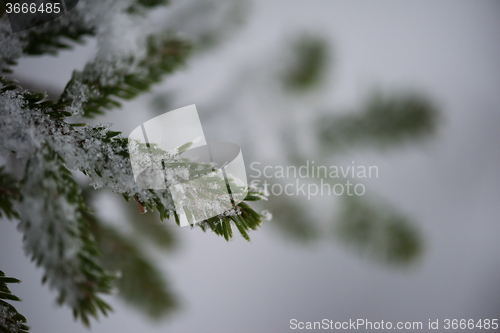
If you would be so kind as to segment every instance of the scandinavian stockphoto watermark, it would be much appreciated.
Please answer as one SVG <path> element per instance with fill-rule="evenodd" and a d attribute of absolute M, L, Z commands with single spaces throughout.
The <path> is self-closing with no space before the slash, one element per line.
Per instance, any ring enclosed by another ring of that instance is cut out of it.
<path fill-rule="evenodd" d="M 254 162 L 250 164 L 251 173 L 248 177 L 252 178 L 249 185 L 262 187 L 266 193 L 275 196 L 305 196 L 309 200 L 315 196 L 340 196 L 344 195 L 351 196 L 363 196 L 366 192 L 366 188 L 360 179 L 379 178 L 379 170 L 377 166 L 372 166 L 359 165 L 352 161 L 350 165 L 331 165 L 329 166 L 316 164 L 314 160 L 308 160 L 300 166 L 290 165 L 285 166 L 279 165 L 263 165 L 259 162 Z"/>
<path fill-rule="evenodd" d="M 350 319 L 346 321 L 338 321 L 330 319 L 323 319 L 320 321 L 300 321 L 296 319 L 290 319 L 290 330 L 364 330 L 362 331 L 373 330 L 377 331 L 380 330 L 384 331 L 395 330 L 399 331 L 408 330 L 450 330 L 457 331 L 455 330 L 481 331 L 486 330 L 497 331 L 499 327 L 498 319 L 458 319 L 429 319 L 426 321 L 402 321 L 394 322 L 382 320 L 377 321 L 373 321 L 366 319 Z"/>
<path fill-rule="evenodd" d="M 215 216 L 228 213 L 248 195 L 248 186 L 245 167 L 240 147 L 235 144 L 226 142 L 218 142 L 207 144 L 195 104 L 168 112 L 145 122 L 133 130 L 128 137 L 128 146 L 134 179 L 137 185 L 145 189 L 154 190 L 163 190 L 168 192 L 172 201 L 181 226 L 192 225 Z"/>

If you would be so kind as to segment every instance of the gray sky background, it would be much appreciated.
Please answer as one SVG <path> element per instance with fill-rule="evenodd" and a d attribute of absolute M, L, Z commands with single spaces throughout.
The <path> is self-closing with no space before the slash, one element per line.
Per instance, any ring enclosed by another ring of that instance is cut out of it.
<path fill-rule="evenodd" d="M 247 23 L 223 46 L 203 57 L 196 58 L 183 73 L 178 74 L 155 91 L 175 87 L 181 94 L 173 108 L 196 103 L 203 122 L 203 108 L 212 94 L 222 91 L 238 69 L 255 58 L 270 56 L 283 39 L 303 30 L 322 33 L 332 45 L 335 53 L 334 74 L 326 87 L 332 91 L 320 96 L 319 105 L 353 108 L 374 87 L 391 90 L 403 86 L 424 91 L 437 102 L 444 114 L 444 122 L 436 138 L 421 145 L 384 153 L 352 153 L 352 159 L 379 166 L 380 178 L 367 181 L 367 191 L 379 194 L 413 218 L 425 236 L 425 254 L 421 261 L 409 269 L 392 269 L 360 258 L 335 241 L 323 241 L 307 246 L 301 246 L 283 238 L 269 224 L 251 234 L 252 244 L 238 238 L 228 243 L 212 234 L 186 228 L 176 230 L 182 240 L 179 252 L 157 259 L 168 273 L 173 288 L 183 300 L 183 309 L 169 320 L 155 325 L 118 301 L 111 299 L 116 313 L 94 325 L 91 332 L 288 332 L 290 319 L 313 321 L 328 318 L 337 321 L 364 318 L 374 321 L 423 321 L 439 319 L 500 318 L 500 243 L 498 239 L 500 232 L 500 148 L 500 2 L 496 1 L 287 1 L 258 1 L 252 7 Z M 34 332 L 88 332 L 73 320 L 69 310 L 54 306 L 55 295 L 40 285 L 41 273 L 23 256 L 21 236 L 13 223 L 3 222 L 0 235 L 2 269 L 24 281 L 11 289 L 25 301 L 17 307 L 27 318 Z M 21 61 L 16 74 L 41 80 L 50 73 L 52 86 L 62 89 L 74 68 L 81 68 L 94 52 L 95 42 L 74 52 L 64 52 L 59 58 L 27 59 Z M 141 98 L 109 116 L 114 129 L 127 133 L 150 116 L 144 110 L 146 98 Z M 212 124 L 204 130 L 208 139 L 226 140 L 240 144 L 253 159 L 261 153 L 252 149 L 265 144 L 245 145 L 243 139 L 224 132 Z M 115 206 L 110 200 L 103 210 L 113 210 Z"/>

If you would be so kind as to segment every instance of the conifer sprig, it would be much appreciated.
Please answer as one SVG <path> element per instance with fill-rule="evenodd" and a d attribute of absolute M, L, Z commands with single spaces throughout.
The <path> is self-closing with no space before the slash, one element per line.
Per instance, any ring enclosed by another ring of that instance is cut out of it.
<path fill-rule="evenodd" d="M 11 304 L 5 301 L 20 301 L 20 299 L 11 292 L 8 287 L 8 284 L 16 284 L 21 282 L 20 280 L 13 278 L 5 276 L 4 272 L 0 270 L 0 333 L 26 333 L 29 331 L 29 327 L 26 325 L 27 321 L 25 317 L 18 312 Z"/>

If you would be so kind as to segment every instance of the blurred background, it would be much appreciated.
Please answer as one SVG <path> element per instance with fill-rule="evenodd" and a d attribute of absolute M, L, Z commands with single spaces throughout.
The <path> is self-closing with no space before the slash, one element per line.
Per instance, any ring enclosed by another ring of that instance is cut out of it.
<path fill-rule="evenodd" d="M 367 187 L 363 196 L 301 196 L 272 195 L 254 207 L 272 212 L 274 218 L 250 234 L 250 243 L 239 237 L 228 243 L 211 232 L 177 227 L 171 220 L 161 223 L 155 214 L 140 215 L 136 204 L 126 204 L 122 198 L 106 190 L 92 191 L 84 176 L 78 176 L 87 197 L 100 218 L 131 237 L 144 232 L 151 235 L 135 242 L 117 261 L 135 260 L 147 266 L 142 275 L 130 267 L 131 292 L 121 298 L 108 297 L 116 312 L 92 325 L 91 332 L 289 332 L 291 319 L 306 321 L 364 319 L 372 321 L 422 321 L 425 329 L 429 319 L 500 319 L 500 241 L 500 176 L 500 1 L 489 1 L 271 1 L 244 1 L 177 2 L 154 13 L 150 24 L 170 25 L 200 45 L 183 70 L 155 86 L 152 91 L 90 123 L 113 122 L 112 129 L 127 135 L 135 127 L 154 116 L 195 103 L 208 141 L 231 141 L 241 146 L 250 181 L 255 174 L 249 166 L 256 161 L 261 166 L 301 166 L 314 160 L 317 165 L 378 166 L 378 177 L 352 180 Z M 23 280 L 23 284 L 10 288 L 25 301 L 17 305 L 35 332 L 88 332 L 72 319 L 69 309 L 56 307 L 52 293 L 40 284 L 42 274 L 23 255 L 21 235 L 10 221 L 1 226 L 0 242 L 7 251 L 0 253 L 3 270 Z M 56 56 L 23 58 L 11 76 L 27 88 L 43 90 L 56 99 L 75 70 L 79 70 L 99 52 L 97 40 L 88 38 L 86 43 Z M 286 184 L 296 179 L 266 179 L 271 184 Z M 299 179 L 306 183 L 319 183 L 319 179 Z"/>

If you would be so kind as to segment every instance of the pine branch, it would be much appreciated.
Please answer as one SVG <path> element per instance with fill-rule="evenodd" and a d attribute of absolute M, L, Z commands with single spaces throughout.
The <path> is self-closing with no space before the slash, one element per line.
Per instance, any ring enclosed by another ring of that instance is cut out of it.
<path fill-rule="evenodd" d="M 83 22 L 76 22 L 76 20 L 68 21 L 69 25 L 64 25 L 59 21 L 51 21 L 45 24 L 43 29 L 32 28 L 27 31 L 24 38 L 26 44 L 23 50 L 26 55 L 42 55 L 47 54 L 52 55 L 56 55 L 59 51 L 64 50 L 72 49 L 75 44 L 83 44 L 86 37 L 95 35 L 96 27 L 87 25 Z"/>
<path fill-rule="evenodd" d="M 422 241 L 420 235 L 406 217 L 390 207 L 384 204 L 372 202 L 365 198 L 357 197 L 352 196 L 345 200 L 336 229 L 339 239 L 367 257 L 389 264 L 396 265 L 403 265 L 411 263 L 422 254 Z"/>
<path fill-rule="evenodd" d="M 235 214 L 227 215 L 222 214 L 201 222 L 199 224 L 200 228 L 204 231 L 211 229 L 216 235 L 221 236 L 227 241 L 233 238 L 233 232 L 232 227 L 235 226 L 243 238 L 250 242 L 250 239 L 248 232 L 251 230 L 255 230 L 262 224 L 262 216 L 254 211 L 250 206 L 243 202 L 236 205 Z"/>
<path fill-rule="evenodd" d="M 84 13 L 80 13 L 76 10 L 73 10 L 57 19 L 21 32 L 16 33 L 12 33 L 8 21 L 7 17 L 0 18 L 0 40 L 3 50 L 0 50 L 0 72 L 8 73 L 12 73 L 12 67 L 16 65 L 19 58 L 24 55 L 42 55 L 46 54 L 55 55 L 62 50 L 71 49 L 75 43 L 83 43 L 85 37 L 95 35 L 96 27 L 96 22 L 85 20 Z"/>
<path fill-rule="evenodd" d="M 135 197 L 145 208 L 158 210 L 162 219 L 173 215 L 173 206 L 170 198 L 162 191 L 145 190 L 137 186 L 132 173 L 126 139 L 104 127 L 72 126 L 61 120 L 65 117 L 65 106 L 45 100 L 43 95 L 30 93 L 11 83 L 0 79 L 0 131 L 10 139 L 0 142 L 0 150 L 14 152 L 20 157 L 30 157 L 20 187 L 21 200 L 17 205 L 21 220 L 19 228 L 25 235 L 25 250 L 45 271 L 44 281 L 59 292 L 58 302 L 73 307 L 75 317 L 80 318 L 84 324 L 89 325 L 91 316 L 96 317 L 99 312 L 106 314 L 110 307 L 97 294 L 110 291 L 112 278 L 98 265 L 98 254 L 93 238 L 89 233 L 84 216 L 88 216 L 77 186 L 64 164 L 73 169 L 81 170 L 91 177 L 95 187 L 107 186 L 127 197 Z M 232 237 L 231 224 L 236 225 L 242 236 L 249 240 L 248 231 L 256 229 L 261 223 L 261 217 L 247 205 L 240 203 L 236 212 L 230 216 L 222 215 L 200 225 L 204 230 L 209 229 L 228 240 Z M 135 263 L 147 270 L 154 269 L 138 254 Z M 251 192 L 247 199 L 253 201 L 261 198 L 260 194 Z M 128 242 L 117 235 L 114 242 Z M 135 251 L 129 243 L 127 251 Z"/>
<path fill-rule="evenodd" d="M 12 67 L 16 65 L 18 59 L 23 55 L 43 55 L 45 54 L 56 55 L 59 51 L 73 48 L 75 43 L 82 44 L 87 36 L 95 36 L 98 26 L 102 24 L 102 21 L 97 14 L 92 20 L 87 18 L 89 11 L 95 11 L 102 2 L 101 0 L 95 0 L 93 1 L 80 1 L 76 8 L 64 15 L 56 19 L 30 29 L 13 34 L 10 28 L 7 17 L 2 17 L 5 11 L 5 6 L 1 0 L 0 3 L 0 41 L 5 43 L 0 45 L 4 50 L 13 49 L 5 53 L 0 50 L 0 72 L 8 73 L 12 73 Z M 168 1 L 162 0 L 137 0 L 128 7 L 125 11 L 129 14 L 145 13 L 150 10 L 159 6 L 168 4 Z M 124 10 L 123 5 L 119 2 L 114 2 L 109 9 L 110 12 L 118 12 Z"/>
<path fill-rule="evenodd" d="M 103 255 L 100 259 L 101 264 L 108 270 L 116 272 L 120 276 L 116 283 L 119 292 L 118 296 L 131 305 L 135 307 L 152 319 L 159 319 L 169 314 L 178 307 L 178 302 L 175 294 L 169 289 L 167 280 L 162 272 L 154 265 L 153 261 L 132 238 L 127 236 L 118 230 L 97 220 L 94 216 L 86 215 L 86 218 L 96 239 L 100 251 Z"/>
<path fill-rule="evenodd" d="M 154 190 L 145 190 L 137 186 L 133 178 L 127 146 L 127 140 L 119 136 L 119 132 L 108 132 L 103 128 L 80 128 L 85 131 L 87 138 L 93 137 L 103 143 L 98 147 L 92 146 L 92 151 L 82 152 L 81 155 L 92 156 L 97 159 L 91 163 L 94 169 L 79 168 L 82 172 L 94 179 L 94 185 L 103 184 L 124 195 L 126 199 L 133 197 L 146 209 L 158 211 L 162 220 L 176 215 L 172 200 L 166 191 Z M 234 213 L 226 215 L 222 214 L 198 224 L 204 230 L 210 229 L 227 240 L 232 238 L 231 225 L 235 225 L 245 239 L 250 240 L 247 231 L 256 230 L 262 221 L 262 217 L 249 206 L 243 202 L 236 206 Z M 177 166 L 187 168 L 191 176 L 195 173 L 204 173 L 205 171 L 199 169 L 199 164 L 182 161 L 177 161 Z M 210 179 L 207 179 L 206 188 L 197 188 L 198 195 L 203 196 L 204 190 L 208 190 L 212 201 L 214 195 L 225 195 L 225 191 L 216 194 L 210 187 Z M 263 193 L 255 191 L 250 191 L 244 201 L 258 201 L 265 197 Z M 124 184 L 128 184 L 128 190 L 124 190 Z M 122 183 L 116 183 L 116 179 L 121 179 Z M 171 161 L 169 165 L 174 165 L 175 161 Z M 87 149 L 83 145 L 81 149 Z"/>
<path fill-rule="evenodd" d="M 10 123 L 0 128 L 7 132 L 11 131 L 11 138 L 19 137 L 19 141 L 13 142 L 11 146 L 3 148 L 30 157 L 31 150 L 22 153 L 16 150 L 20 147 L 36 147 L 45 142 L 57 152 L 67 164 L 70 169 L 79 170 L 92 179 L 91 184 L 96 188 L 106 186 L 128 198 L 134 197 L 144 207 L 151 210 L 156 209 L 160 214 L 161 220 L 173 215 L 174 206 L 170 197 L 163 191 L 146 190 L 138 186 L 134 179 L 129 157 L 127 139 L 121 137 L 119 132 L 110 131 L 106 128 L 101 126 L 94 127 L 88 126 L 71 126 L 61 120 L 68 114 L 64 105 L 43 100 L 44 96 L 39 94 L 33 94 L 26 91 L 18 91 L 20 88 L 4 80 L 4 87 L 0 88 L 0 92 L 10 93 L 11 98 L 22 106 L 20 110 L 15 111 L 17 116 L 26 116 L 20 118 L 18 123 Z M 233 215 L 241 215 L 249 219 L 246 223 L 232 221 L 242 230 L 247 231 L 256 227 L 259 215 L 247 206 L 237 208 Z M 221 229 L 221 225 L 227 226 L 231 224 L 228 216 L 220 215 L 219 220 L 225 221 L 222 225 L 214 219 L 204 227 L 212 229 L 217 235 L 222 235 L 227 239 L 231 238 L 228 228 Z M 170 159 L 169 163 L 179 163 L 190 172 L 197 172 L 198 167 L 167 154 L 164 156 L 158 155 L 159 159 Z M 22 131 L 42 133 L 51 133 L 47 136 L 33 137 L 22 135 Z M 259 194 L 255 193 L 246 198 L 249 202 L 263 197 Z M 26 138 L 34 141 L 25 142 Z M 246 234 L 242 233 L 243 237 L 247 238 Z"/>
<path fill-rule="evenodd" d="M 166 191 L 147 190 L 137 186 L 132 173 L 126 139 L 102 125 L 94 127 L 83 124 L 69 124 L 64 121 L 65 117 L 81 114 L 89 118 L 120 105 L 119 100 L 128 100 L 148 91 L 166 75 L 182 66 L 189 53 L 190 46 L 183 41 L 162 33 L 148 36 L 139 47 L 145 53 L 122 59 L 101 58 L 87 65 L 82 72 L 75 72 L 58 102 L 47 100 L 47 96 L 25 90 L 0 76 L 0 153 L 13 153 L 21 160 L 26 160 L 25 174 L 19 185 L 0 167 L 0 214 L 20 219 L 19 230 L 24 233 L 24 250 L 44 271 L 43 281 L 58 292 L 57 302 L 72 307 L 74 316 L 88 326 L 92 317 L 107 313 L 111 308 L 101 298 L 101 294 L 110 292 L 114 278 L 101 265 L 121 272 L 123 277 L 118 282 L 122 297 L 136 304 L 153 317 L 157 317 L 177 307 L 174 296 L 165 285 L 161 273 L 133 241 L 111 228 L 98 223 L 84 203 L 78 187 L 68 169 L 79 170 L 89 176 L 95 188 L 106 186 L 128 198 L 134 197 L 143 209 L 157 209 L 161 219 L 176 216 L 172 200 Z M 8 71 L 22 55 L 54 54 L 84 40 L 86 36 L 95 35 L 103 16 L 95 9 L 92 18 L 86 20 L 85 10 L 103 1 L 86 1 L 86 7 L 80 11 L 74 10 L 54 21 L 17 34 L 8 33 L 6 17 L 0 17 L 0 71 Z M 248 231 L 257 229 L 261 222 L 261 216 L 241 202 L 235 209 L 200 224 L 204 230 L 209 229 L 229 240 L 232 236 L 232 225 L 237 227 L 243 237 L 249 240 Z M 119 15 L 133 12 L 142 13 L 167 2 L 163 0 L 137 0 L 129 7 L 130 2 L 113 1 L 108 7 L 117 6 Z M 0 330 L 9 332 L 26 332 L 25 319 L 7 303 L 0 300 L 1 314 L 18 327 L 18 331 L 4 325 L 5 321 L 0 321 Z M 0 277 L 0 297 L 17 300 L 1 289 L 1 283 L 15 281 Z M 246 200 L 253 201 L 260 199 L 260 193 L 251 193 Z M 137 286 L 145 283 L 149 286 L 141 293 Z M 182 166 L 194 172 L 198 169 L 189 164 Z M 106 256 L 101 259 L 98 246 Z M 174 158 L 170 162 L 184 162 Z M 151 238 L 151 229 L 147 235 Z"/>
<path fill-rule="evenodd" d="M 295 58 L 293 62 L 287 67 L 282 79 L 286 88 L 296 92 L 301 91 L 308 91 L 320 84 L 324 75 L 326 66 L 328 61 L 328 51 L 325 41 L 319 38 L 310 36 L 303 36 L 294 43 L 293 47 L 293 51 Z"/>
<path fill-rule="evenodd" d="M 99 255 L 95 242 L 82 215 L 89 210 L 84 204 L 77 184 L 72 178 L 71 173 L 63 166 L 64 160 L 48 146 L 44 146 L 31 157 L 26 167 L 26 172 L 20 186 L 22 198 L 19 204 L 19 210 L 21 217 L 19 228 L 24 234 L 25 250 L 39 266 L 43 267 L 45 271 L 43 282 L 48 282 L 50 287 L 57 290 L 59 294 L 57 302 L 72 307 L 75 318 L 80 318 L 85 325 L 90 325 L 90 317 L 97 318 L 99 313 L 106 315 L 110 308 L 97 294 L 102 293 L 110 293 L 113 277 L 106 273 L 97 262 Z"/>
<path fill-rule="evenodd" d="M 414 93 L 390 96 L 385 96 L 380 93 L 375 93 L 362 108 L 362 112 L 340 116 L 328 116 L 321 119 L 318 123 L 319 138 L 326 149 L 344 148 L 357 145 L 364 145 L 384 147 L 410 142 L 415 142 L 436 132 L 440 114 L 434 104 L 427 98 Z"/>
<path fill-rule="evenodd" d="M 98 61 L 88 64 L 82 72 L 74 72 L 72 78 L 64 90 L 59 103 L 63 104 L 72 103 L 72 114 L 79 114 L 91 118 L 108 110 L 122 106 L 117 99 L 130 100 L 141 94 L 149 91 L 153 84 L 160 82 L 165 75 L 173 72 L 183 65 L 189 53 L 190 48 L 186 42 L 168 36 L 158 35 L 150 35 L 145 41 L 146 55 L 141 59 L 128 58 L 127 65 L 114 71 L 111 78 L 98 69 L 104 65 Z M 105 65 L 112 68 L 114 64 L 110 63 Z"/>
<path fill-rule="evenodd" d="M 26 324 L 27 321 L 25 317 L 18 312 L 12 305 L 3 300 L 14 301 L 21 301 L 18 297 L 12 294 L 7 285 L 8 284 L 16 283 L 20 283 L 21 281 L 14 278 L 6 277 L 4 273 L 0 269 L 0 333 L 26 333 L 30 330 Z"/>

